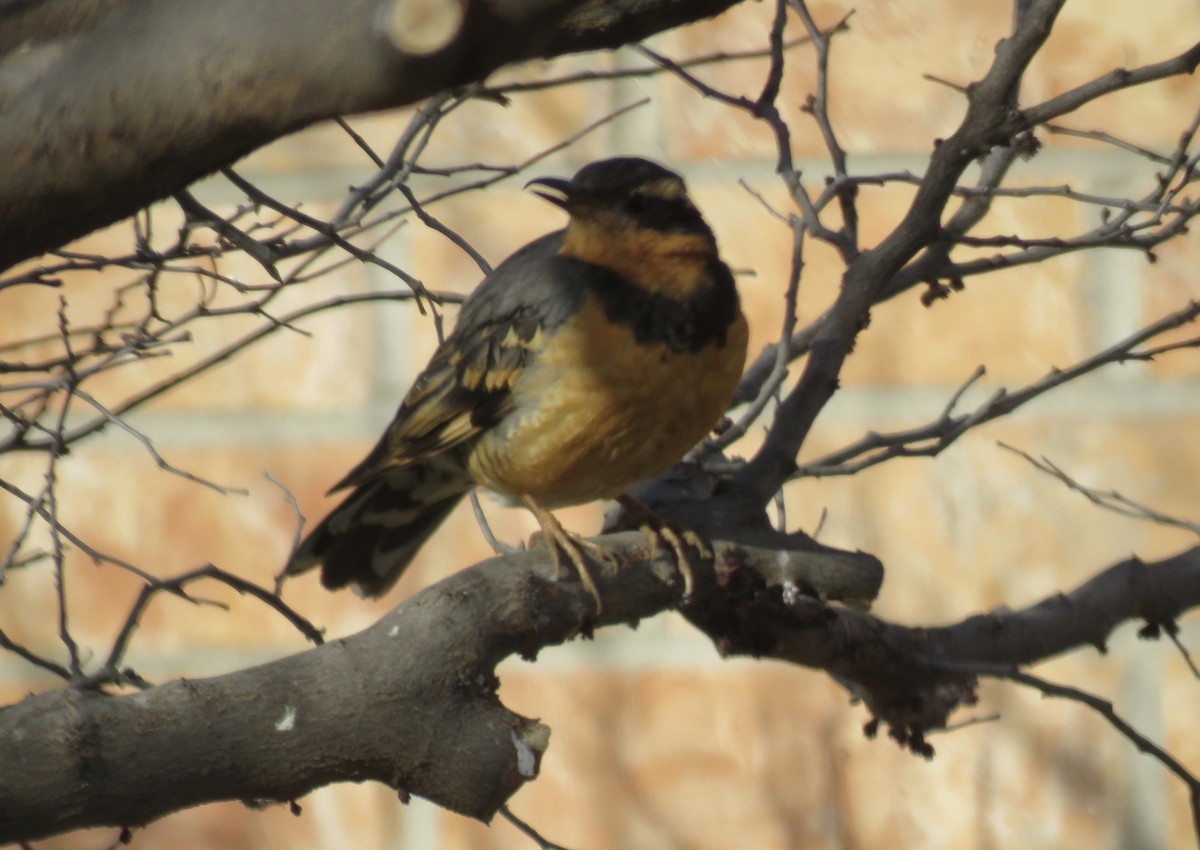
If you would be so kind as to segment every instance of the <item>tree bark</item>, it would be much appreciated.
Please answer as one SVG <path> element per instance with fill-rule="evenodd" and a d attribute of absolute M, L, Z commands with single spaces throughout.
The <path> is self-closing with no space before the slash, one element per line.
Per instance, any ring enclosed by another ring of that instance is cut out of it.
<path fill-rule="evenodd" d="M 592 623 L 593 599 L 575 580 L 552 581 L 550 560 L 539 550 L 487 561 L 422 591 L 363 632 L 269 664 L 208 679 L 175 681 L 134 694 L 116 695 L 65 689 L 34 696 L 0 712 L 0 842 L 25 841 L 86 826 L 141 825 L 181 808 L 224 799 L 286 801 L 331 782 L 374 780 L 486 821 L 524 782 L 536 777 L 550 730 L 503 707 L 497 699 L 496 664 L 513 653 L 527 656 L 603 625 L 630 623 L 680 605 L 680 579 L 671 556 L 660 550 L 652 561 L 643 535 L 628 532 L 601 539 L 622 563 L 594 571 L 606 607 L 603 617 Z M 883 621 L 857 608 L 873 599 L 883 579 L 880 563 L 869 555 L 829 549 L 792 539 L 799 549 L 768 549 L 727 542 L 716 544 L 714 563 L 695 563 L 696 590 L 681 610 L 727 653 L 772 657 L 833 672 L 858 690 L 873 713 L 896 729 L 920 731 L 938 725 L 973 693 L 972 665 L 1029 663 L 1079 646 L 1100 645 L 1114 626 L 1133 617 L 1164 625 L 1200 602 L 1200 546 L 1158 563 L 1120 562 L 1067 595 L 1058 594 L 1023 611 L 996 611 L 941 628 L 911 628 Z"/>
<path fill-rule="evenodd" d="M 327 118 L 409 105 L 442 89 L 482 79 L 500 66 L 534 58 L 616 46 L 723 11 L 738 0 L 463 0 L 461 22 L 441 47 L 444 31 L 406 36 L 421 20 L 406 14 L 403 0 L 50 0 L 0 8 L 0 163 L 0 269 L 60 246 L 99 227 L 121 219 L 283 135 Z M 459 8 L 455 0 L 444 0 L 452 28 Z"/>
<path fill-rule="evenodd" d="M 425 589 L 361 633 L 263 665 L 207 679 L 174 681 L 133 694 L 113 695 L 67 688 L 36 695 L 0 711 L 0 845 L 90 826 L 134 827 L 184 808 L 218 800 L 287 801 L 332 782 L 374 780 L 485 821 L 526 781 L 535 778 L 550 733 L 546 726 L 508 711 L 497 699 L 496 664 L 515 652 L 527 656 L 601 625 L 633 622 L 679 605 L 679 576 L 665 551 L 650 561 L 644 536 L 629 532 L 603 540 L 624 562 L 620 570 L 598 571 L 597 580 L 605 601 L 604 617 L 591 623 L 592 599 L 577 581 L 549 581 L 553 566 L 543 550 L 494 559 Z M 772 576 L 784 575 L 830 597 L 873 598 L 882 582 L 882 570 L 871 556 L 827 550 L 780 553 L 727 544 L 718 548 L 721 562 L 755 566 Z M 704 586 L 715 588 L 711 568 Z"/>

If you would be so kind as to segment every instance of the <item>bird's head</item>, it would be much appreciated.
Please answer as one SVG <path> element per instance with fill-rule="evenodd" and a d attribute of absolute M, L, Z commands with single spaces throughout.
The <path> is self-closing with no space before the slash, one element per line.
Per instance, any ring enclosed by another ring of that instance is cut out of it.
<path fill-rule="evenodd" d="M 702 234 L 711 238 L 711 232 L 689 197 L 683 179 L 677 174 L 651 161 L 634 157 L 616 157 L 595 162 L 583 167 L 569 180 L 551 177 L 537 178 L 525 185 L 543 187 L 551 191 L 535 190 L 535 194 L 566 210 L 574 221 L 589 222 L 607 229 L 642 229 L 667 234 Z"/>
<path fill-rule="evenodd" d="M 682 177 L 651 161 L 634 157 L 617 157 L 591 163 L 579 170 L 571 180 L 549 177 L 532 180 L 526 186 L 537 186 L 536 194 L 567 211 L 571 218 L 564 235 L 561 254 L 606 266 L 632 276 L 645 276 L 640 270 L 670 262 L 682 268 L 708 262 L 717 252 L 715 237 L 689 196 Z"/>

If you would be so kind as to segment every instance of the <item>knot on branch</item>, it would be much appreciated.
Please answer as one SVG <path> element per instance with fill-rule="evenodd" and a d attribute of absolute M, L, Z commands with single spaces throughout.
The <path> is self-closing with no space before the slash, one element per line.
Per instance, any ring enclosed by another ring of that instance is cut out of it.
<path fill-rule="evenodd" d="M 924 735 L 929 731 L 949 728 L 949 715 L 961 706 L 972 706 L 978 703 L 977 680 L 972 676 L 952 681 L 942 681 L 923 689 L 884 694 L 869 691 L 864 694 L 864 701 L 874 716 L 862 728 L 868 738 L 875 738 L 881 721 L 888 725 L 888 736 L 903 748 L 930 761 L 936 752 Z"/>

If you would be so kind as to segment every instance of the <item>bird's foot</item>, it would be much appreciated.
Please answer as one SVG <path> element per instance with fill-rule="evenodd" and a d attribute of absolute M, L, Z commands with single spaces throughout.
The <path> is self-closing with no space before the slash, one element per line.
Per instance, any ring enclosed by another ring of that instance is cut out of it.
<path fill-rule="evenodd" d="M 603 611 L 603 605 L 598 588 L 588 566 L 588 558 L 611 564 L 617 563 L 614 556 L 604 548 L 564 528 L 554 516 L 529 497 L 524 497 L 523 501 L 534 515 L 542 529 L 542 537 L 552 554 L 555 565 L 555 581 L 562 580 L 564 567 L 563 556 L 569 560 L 577 573 L 584 588 L 595 600 L 595 616 L 599 617 Z"/>
<path fill-rule="evenodd" d="M 634 521 L 638 523 L 640 531 L 648 538 L 651 547 L 650 558 L 655 558 L 659 546 L 664 543 L 672 552 L 684 584 L 683 599 L 685 604 L 691 600 L 695 587 L 695 571 L 692 559 L 692 550 L 704 561 L 711 561 L 714 556 L 712 548 L 695 532 L 689 529 L 679 529 L 673 526 L 663 517 L 635 497 L 626 494 L 616 497 L 618 501 Z"/>

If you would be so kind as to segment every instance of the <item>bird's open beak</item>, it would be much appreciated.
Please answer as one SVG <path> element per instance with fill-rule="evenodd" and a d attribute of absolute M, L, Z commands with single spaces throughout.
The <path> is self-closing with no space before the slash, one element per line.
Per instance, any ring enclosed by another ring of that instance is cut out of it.
<path fill-rule="evenodd" d="M 566 210 L 570 211 L 572 199 L 571 185 L 570 181 L 560 178 L 546 177 L 544 178 L 536 178 L 525 184 L 525 189 L 536 185 L 546 187 L 559 194 L 550 194 L 546 192 L 534 190 L 534 194 Z"/>

